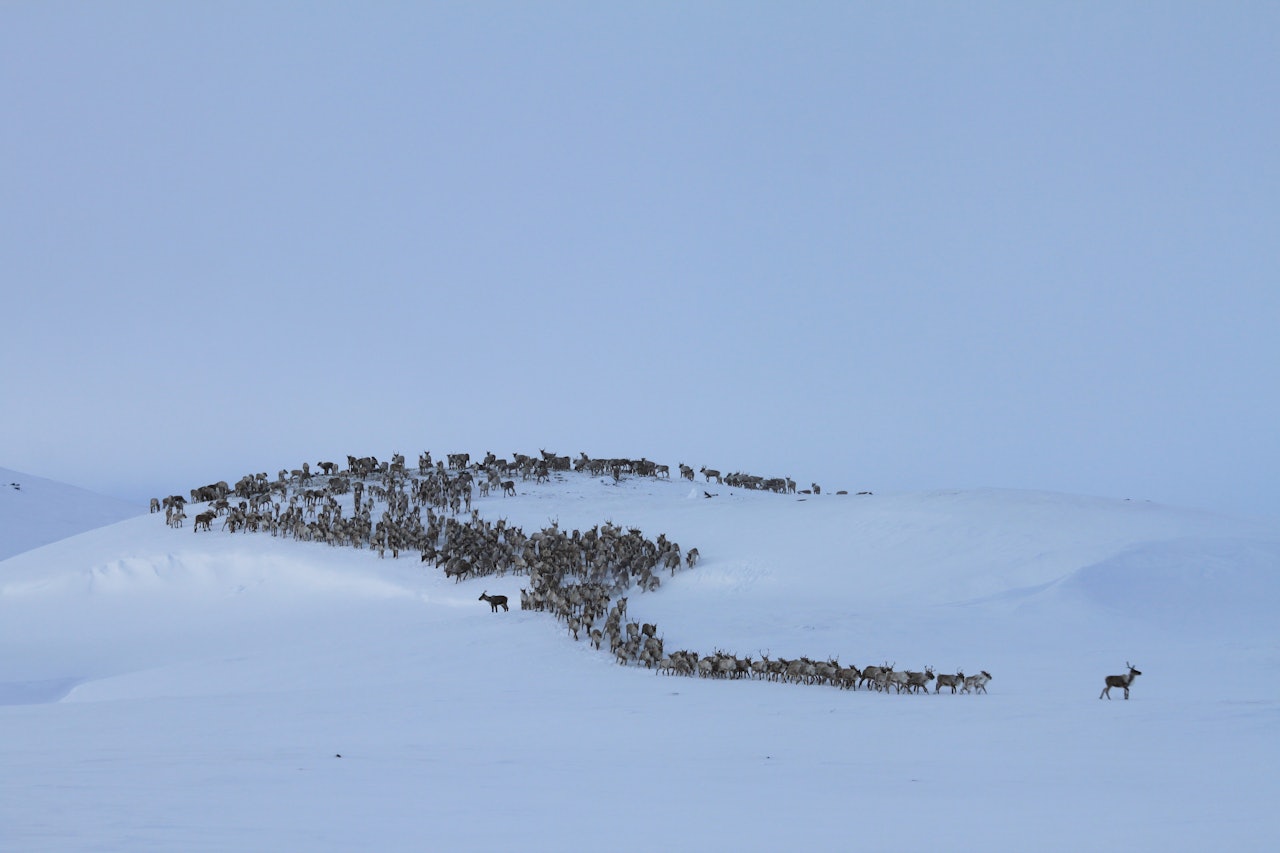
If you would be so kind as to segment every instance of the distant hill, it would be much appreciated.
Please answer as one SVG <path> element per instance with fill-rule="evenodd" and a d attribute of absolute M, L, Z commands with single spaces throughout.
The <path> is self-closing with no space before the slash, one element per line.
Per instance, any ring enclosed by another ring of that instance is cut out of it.
<path fill-rule="evenodd" d="M 102 495 L 80 488 L 0 467 L 0 560 L 74 535 L 121 521 L 145 513 L 148 508 L 120 499 Z"/>

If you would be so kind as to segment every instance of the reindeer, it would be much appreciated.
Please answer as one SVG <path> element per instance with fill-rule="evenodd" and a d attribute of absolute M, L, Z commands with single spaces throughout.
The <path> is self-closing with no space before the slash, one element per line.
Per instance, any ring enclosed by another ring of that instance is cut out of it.
<path fill-rule="evenodd" d="M 516 496 L 516 488 L 513 480 L 507 480 L 500 483 L 504 496 Z"/>
<path fill-rule="evenodd" d="M 965 677 L 961 693 L 976 693 L 978 692 L 987 693 L 985 685 L 992 678 L 991 674 L 982 669 L 978 674 Z"/>
<path fill-rule="evenodd" d="M 889 688 L 893 687 L 896 693 L 901 693 L 905 690 L 909 690 L 910 673 L 903 671 L 896 671 L 891 668 L 884 674 L 885 680 L 884 692 L 888 692 Z"/>
<path fill-rule="evenodd" d="M 936 676 L 935 695 L 940 692 L 941 687 L 946 686 L 950 687 L 953 694 L 957 693 L 957 688 L 963 685 L 965 678 L 963 671 L 958 671 L 955 675 L 945 674 L 939 674 Z"/>
<path fill-rule="evenodd" d="M 1126 661 L 1126 666 L 1128 669 L 1128 673 L 1124 675 L 1110 675 L 1105 678 L 1105 686 L 1099 697 L 1101 699 L 1104 695 L 1109 701 L 1110 697 L 1109 690 L 1114 687 L 1122 688 L 1124 692 L 1124 699 L 1129 700 L 1129 689 L 1133 680 L 1142 673 Z"/>
<path fill-rule="evenodd" d="M 691 568 L 695 566 L 700 556 L 698 548 L 694 547 L 688 553 L 686 560 L 687 566 Z"/>
<path fill-rule="evenodd" d="M 707 469 L 705 466 L 700 469 L 700 473 L 704 474 L 707 484 L 714 480 L 719 484 L 724 485 L 720 471 L 712 469 Z"/>
<path fill-rule="evenodd" d="M 497 612 L 500 606 L 504 612 L 509 610 L 507 595 L 502 595 L 488 596 L 487 591 L 482 593 L 478 600 L 487 601 L 491 607 L 491 612 Z"/>
<path fill-rule="evenodd" d="M 908 671 L 906 689 L 910 692 L 922 691 L 927 694 L 927 682 L 935 678 L 935 674 L 931 667 L 926 667 L 924 672 Z"/>
<path fill-rule="evenodd" d="M 842 689 L 856 689 L 858 683 L 861 678 L 862 673 L 855 665 L 838 669 L 833 680 L 836 685 Z"/>
<path fill-rule="evenodd" d="M 884 684 L 883 676 L 891 667 L 887 662 L 882 666 L 869 665 L 861 671 L 860 681 L 863 686 L 868 689 L 881 689 Z"/>

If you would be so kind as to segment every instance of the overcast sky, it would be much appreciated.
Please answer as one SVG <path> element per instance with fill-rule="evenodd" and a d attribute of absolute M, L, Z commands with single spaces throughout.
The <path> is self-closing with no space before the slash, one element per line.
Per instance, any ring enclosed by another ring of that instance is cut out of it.
<path fill-rule="evenodd" d="M 829 490 L 1009 487 L 1075 492 L 1280 516 L 1280 278 L 1280 6 L 1269 3 L 316 3 L 35 2 L 0 4 L 0 262 L 2 272 L 0 465 L 138 500 L 244 474 L 357 455 L 471 452 L 625 455 L 818 482 Z"/>

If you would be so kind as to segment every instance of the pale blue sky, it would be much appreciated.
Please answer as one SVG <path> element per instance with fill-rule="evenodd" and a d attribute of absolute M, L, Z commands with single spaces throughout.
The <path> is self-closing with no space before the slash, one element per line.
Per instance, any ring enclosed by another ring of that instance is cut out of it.
<path fill-rule="evenodd" d="M 11 2 L 0 6 L 0 262 L 5 281 L 0 465 L 135 499 L 351 454 L 537 451 L 650 457 L 857 489 L 1008 487 L 1066 491 L 1280 515 L 1278 213 L 1280 198 L 1280 6 L 1268 3 L 121 3 Z"/>

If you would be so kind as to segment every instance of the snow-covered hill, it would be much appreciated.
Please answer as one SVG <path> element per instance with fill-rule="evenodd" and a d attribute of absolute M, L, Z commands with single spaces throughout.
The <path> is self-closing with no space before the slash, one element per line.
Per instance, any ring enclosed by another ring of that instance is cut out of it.
<path fill-rule="evenodd" d="M 1280 732 L 1280 635 L 1269 612 L 1280 600 L 1280 535 L 1260 524 L 1169 507 L 1053 494 L 995 491 L 793 497 L 717 487 L 709 500 L 700 484 L 564 474 L 547 484 L 518 483 L 518 496 L 477 499 L 479 514 L 525 528 L 587 529 L 608 522 L 700 549 L 700 564 L 666 576 L 659 592 L 629 594 L 629 618 L 657 624 L 667 648 L 924 668 L 992 673 L 988 695 L 890 695 L 832 687 L 659 676 L 572 640 L 560 621 L 518 607 L 523 575 L 450 582 L 417 560 L 256 534 L 171 530 L 160 515 L 143 515 L 0 561 L 0 845 L 23 850 L 561 850 L 575 846 L 612 850 L 890 850 L 1271 849 L 1280 837 L 1275 762 Z M 1129 702 L 1098 700 L 1104 678 L 1131 662 L 1142 670 Z M 514 609 L 494 615 L 479 594 L 508 594 Z"/>
<path fill-rule="evenodd" d="M 76 487 L 0 467 L 0 560 L 83 532 L 114 523 L 146 512 L 146 508 L 115 498 L 101 495 Z"/>

